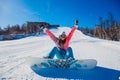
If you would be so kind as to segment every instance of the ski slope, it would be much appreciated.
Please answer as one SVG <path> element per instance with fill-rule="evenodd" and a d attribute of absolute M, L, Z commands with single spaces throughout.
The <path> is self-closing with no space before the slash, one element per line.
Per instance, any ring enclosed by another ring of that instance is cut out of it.
<path fill-rule="evenodd" d="M 7 41 L 0 41 L 0 80 L 45 80 L 46 78 L 36 75 L 25 62 L 27 56 L 28 57 L 39 57 L 41 58 L 47 54 L 55 45 L 53 41 L 46 35 L 42 34 L 44 35 L 36 36 L 34 36 L 21 39 L 17 40 Z M 111 41 L 98 39 L 84 35 L 81 31 L 76 30 L 71 40 L 70 45 L 73 49 L 74 55 L 76 59 L 95 59 L 98 61 L 97 66 L 99 66 L 116 70 L 120 71 L 120 42 Z M 70 28 L 66 27 L 60 27 L 57 29 L 51 29 L 52 32 L 57 36 L 63 32 L 61 31 L 65 31 L 67 34 L 70 30 Z"/>

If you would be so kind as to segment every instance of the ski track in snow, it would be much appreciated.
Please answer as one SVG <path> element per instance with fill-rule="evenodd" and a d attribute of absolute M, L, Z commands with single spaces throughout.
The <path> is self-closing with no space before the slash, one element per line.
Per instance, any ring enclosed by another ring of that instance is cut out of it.
<path fill-rule="evenodd" d="M 42 57 L 46 55 L 55 45 L 51 39 L 47 36 L 45 35 L 41 35 L 43 36 L 30 37 L 22 39 L 9 41 L 0 41 L 0 80 L 54 80 L 51 78 L 46 78 L 36 75 L 25 62 L 26 58 L 31 56 L 34 57 Z M 70 45 L 73 49 L 74 54 L 76 59 L 88 59 L 92 58 L 97 60 L 98 62 L 98 64 L 96 65 L 109 68 L 117 70 L 120 70 L 120 42 L 110 41 L 106 40 L 102 40 L 95 38 L 87 36 L 83 34 L 79 31 L 75 31 L 75 33 L 70 43 Z M 60 28 L 51 30 L 57 37 L 62 31 L 66 31 L 68 33 L 70 30 L 70 28 L 64 27 Z M 57 80 L 59 79 L 54 79 Z"/>

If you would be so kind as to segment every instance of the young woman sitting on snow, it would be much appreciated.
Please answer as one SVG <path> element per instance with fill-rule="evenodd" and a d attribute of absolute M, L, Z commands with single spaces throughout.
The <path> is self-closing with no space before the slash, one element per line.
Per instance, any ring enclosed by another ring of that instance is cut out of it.
<path fill-rule="evenodd" d="M 58 39 L 52 32 L 47 29 L 44 29 L 44 33 L 45 31 L 48 35 L 48 37 L 49 35 L 51 39 L 55 42 L 56 46 L 56 47 L 53 48 L 48 55 L 43 58 L 49 59 L 53 59 L 56 54 L 56 57 L 59 59 L 70 59 L 68 58 L 73 59 L 74 59 L 73 52 L 71 47 L 69 47 L 69 43 L 71 39 L 71 37 L 72 37 L 74 32 L 78 27 L 78 21 L 77 19 L 75 25 L 71 30 L 70 32 L 67 36 L 65 32 L 62 32 L 62 33 L 59 37 Z"/>

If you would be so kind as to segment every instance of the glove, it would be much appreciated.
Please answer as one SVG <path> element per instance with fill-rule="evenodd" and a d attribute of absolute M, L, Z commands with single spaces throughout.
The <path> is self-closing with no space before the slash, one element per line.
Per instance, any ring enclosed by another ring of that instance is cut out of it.
<path fill-rule="evenodd" d="M 40 29 L 44 29 L 44 26 L 43 26 L 41 27 L 40 28 Z"/>
<path fill-rule="evenodd" d="M 44 27 L 43 32 L 46 32 L 47 28 L 45 28 Z"/>
<path fill-rule="evenodd" d="M 76 20 L 75 23 L 74 27 L 75 26 L 77 29 L 78 27 L 78 22 L 80 21 Z"/>
<path fill-rule="evenodd" d="M 77 19 L 75 22 L 75 25 L 78 25 L 79 21 Z"/>

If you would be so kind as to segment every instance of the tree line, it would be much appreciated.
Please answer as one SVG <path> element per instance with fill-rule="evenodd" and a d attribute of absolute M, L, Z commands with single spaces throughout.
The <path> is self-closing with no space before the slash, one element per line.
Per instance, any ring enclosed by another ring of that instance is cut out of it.
<path fill-rule="evenodd" d="M 84 34 L 88 34 L 93 36 L 96 37 L 103 39 L 112 40 L 116 41 L 120 41 L 120 26 L 119 22 L 118 22 L 115 20 L 113 15 L 111 14 L 113 13 L 108 13 L 109 16 L 108 19 L 103 20 L 103 17 L 99 17 L 99 24 L 95 26 L 95 28 L 94 29 L 84 28 L 80 28 L 80 29 Z"/>
<path fill-rule="evenodd" d="M 2 29 L 0 27 L 0 35 L 4 35 L 17 34 L 22 34 L 27 32 L 27 26 L 24 24 L 21 26 L 17 24 L 12 26 L 8 25 L 6 28 Z"/>
<path fill-rule="evenodd" d="M 94 29 L 88 28 L 84 28 L 80 27 L 79 30 L 80 30 L 85 34 L 96 37 L 103 39 L 118 41 L 120 41 L 120 26 L 119 22 L 118 22 L 115 20 L 113 15 L 112 14 L 112 13 L 107 14 L 109 15 L 108 19 L 103 20 L 103 17 L 99 17 L 99 24 L 95 25 L 95 28 Z M 17 34 L 26 34 L 37 33 L 41 31 L 43 31 L 39 28 L 37 27 L 39 26 L 32 26 L 30 27 L 26 25 L 28 24 L 24 24 L 21 26 L 17 24 L 18 25 L 14 25 L 12 26 L 8 25 L 6 28 L 2 29 L 0 27 L 0 35 L 4 35 Z"/>
<path fill-rule="evenodd" d="M 51 25 L 45 22 L 27 22 L 27 24 L 24 24 L 20 26 L 21 25 L 15 24 L 17 25 L 11 25 L 13 26 L 8 25 L 6 28 L 2 29 L 0 27 L 0 35 L 4 35 L 17 34 L 29 34 L 36 33 L 41 34 L 39 33 L 43 31 L 41 27 L 45 27 L 44 26 L 48 28 L 51 27 L 56 27 L 57 26 L 58 27 L 60 25 Z"/>

